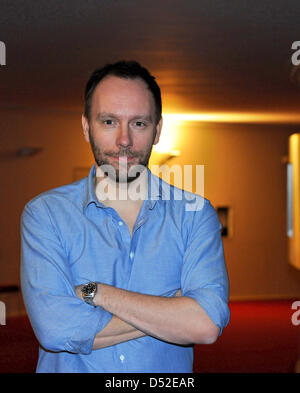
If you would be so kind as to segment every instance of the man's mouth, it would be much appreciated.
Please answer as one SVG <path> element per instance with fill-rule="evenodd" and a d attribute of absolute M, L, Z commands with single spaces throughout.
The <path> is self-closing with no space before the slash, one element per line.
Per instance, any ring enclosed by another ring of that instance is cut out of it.
<path fill-rule="evenodd" d="M 112 159 L 120 162 L 128 162 L 134 159 L 134 157 L 122 156 L 111 156 Z"/>
<path fill-rule="evenodd" d="M 138 157 L 138 155 L 137 153 L 125 152 L 121 152 L 115 153 L 111 152 L 107 152 L 106 155 L 115 161 L 124 162 L 128 162 L 133 160 Z"/>

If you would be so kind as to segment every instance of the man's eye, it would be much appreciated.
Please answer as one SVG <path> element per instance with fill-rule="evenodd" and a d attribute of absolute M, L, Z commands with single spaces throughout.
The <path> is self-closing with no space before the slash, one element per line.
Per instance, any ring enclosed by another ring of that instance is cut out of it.
<path fill-rule="evenodd" d="M 146 126 L 146 124 L 144 122 L 140 121 L 136 121 L 134 124 L 136 127 L 141 128 Z"/>
<path fill-rule="evenodd" d="M 112 125 L 113 123 L 113 121 L 109 119 L 110 120 L 104 120 L 104 124 L 108 125 Z"/>

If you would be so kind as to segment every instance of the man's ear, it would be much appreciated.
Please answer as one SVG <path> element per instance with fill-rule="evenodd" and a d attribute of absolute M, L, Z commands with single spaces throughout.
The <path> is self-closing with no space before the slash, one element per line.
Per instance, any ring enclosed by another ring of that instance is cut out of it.
<path fill-rule="evenodd" d="M 84 136 L 86 140 L 89 144 L 90 141 L 89 134 L 89 123 L 87 119 L 83 113 L 82 115 L 82 125 Z"/>
<path fill-rule="evenodd" d="M 159 140 L 161 133 L 163 122 L 162 116 L 156 126 L 156 133 L 155 138 L 153 143 L 154 145 L 158 143 L 159 141 Z"/>

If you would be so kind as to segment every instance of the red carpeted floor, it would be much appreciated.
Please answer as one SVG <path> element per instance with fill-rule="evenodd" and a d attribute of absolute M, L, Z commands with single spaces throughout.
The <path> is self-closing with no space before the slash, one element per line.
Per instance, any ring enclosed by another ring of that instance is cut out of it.
<path fill-rule="evenodd" d="M 294 326 L 291 321 L 292 314 L 296 311 L 290 308 L 294 300 L 276 301 L 238 302 L 230 302 L 231 318 L 229 325 L 224 330 L 217 342 L 210 346 L 198 345 L 195 348 L 195 355 L 194 372 L 221 372 L 228 373 L 232 372 L 245 373 L 290 373 L 294 371 L 299 352 L 300 334 L 299 326 Z"/>
<path fill-rule="evenodd" d="M 194 372 L 209 373 L 213 372 L 222 373 L 287 373 L 294 372 L 295 364 L 298 358 L 300 337 L 300 329 L 292 324 L 291 317 L 294 311 L 291 307 L 293 300 L 284 300 L 280 301 L 230 302 L 231 320 L 228 326 L 215 344 L 209 345 L 195 345 Z M 5 326 L 0 326 L 0 373 L 31 373 L 35 371 L 38 353 L 38 344 L 34 336 L 27 317 L 15 317 L 7 320 Z"/>

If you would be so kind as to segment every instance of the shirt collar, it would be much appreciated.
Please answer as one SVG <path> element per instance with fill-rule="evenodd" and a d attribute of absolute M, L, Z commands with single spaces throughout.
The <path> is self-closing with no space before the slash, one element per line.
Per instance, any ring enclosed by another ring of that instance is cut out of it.
<path fill-rule="evenodd" d="M 99 202 L 96 196 L 94 188 L 94 184 L 96 172 L 96 165 L 94 164 L 90 170 L 89 174 L 87 178 L 87 182 L 85 191 L 84 206 L 82 207 L 86 208 L 89 204 L 93 202 L 97 205 L 99 205 Z"/>
<path fill-rule="evenodd" d="M 149 209 L 153 209 L 155 205 L 158 200 L 162 199 L 163 191 L 163 186 L 162 181 L 159 177 L 155 175 L 147 167 L 148 177 L 148 198 L 147 202 L 149 207 Z M 96 163 L 91 168 L 89 174 L 87 178 L 83 208 L 85 209 L 89 204 L 94 202 L 98 206 L 103 207 L 104 205 L 98 201 L 95 192 L 94 185 L 96 173 Z"/>

